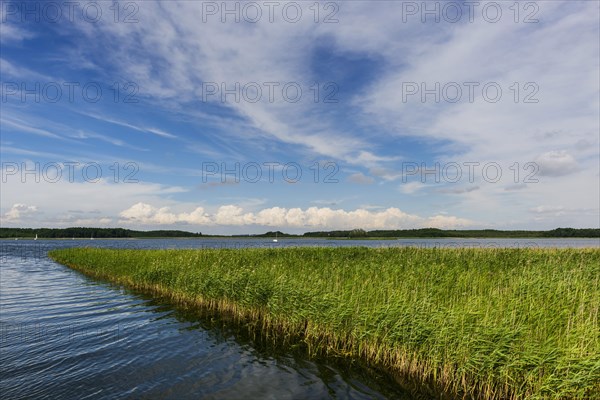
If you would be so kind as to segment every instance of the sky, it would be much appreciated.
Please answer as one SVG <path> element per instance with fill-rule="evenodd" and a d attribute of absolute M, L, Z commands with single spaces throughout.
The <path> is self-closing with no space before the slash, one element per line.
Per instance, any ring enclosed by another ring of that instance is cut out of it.
<path fill-rule="evenodd" d="M 430 227 L 446 229 L 553 229 L 559 227 L 600 228 L 600 3 L 596 1 L 472 2 L 450 1 L 358 1 L 236 2 L 188 1 L 2 2 L 0 13 L 1 129 L 0 147 L 2 182 L 0 211 L 2 227 L 123 227 L 133 229 L 175 229 L 212 234 L 261 233 L 272 229 L 293 233 L 340 229 L 406 229 Z"/>

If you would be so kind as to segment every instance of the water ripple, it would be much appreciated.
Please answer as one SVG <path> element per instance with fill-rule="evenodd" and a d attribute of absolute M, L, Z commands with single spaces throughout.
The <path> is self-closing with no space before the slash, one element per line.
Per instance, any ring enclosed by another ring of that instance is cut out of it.
<path fill-rule="evenodd" d="M 46 252 L 52 248 L 81 245 L 83 241 L 21 241 L 15 244 L 4 241 L 1 248 L 0 283 L 0 390 L 3 398 L 102 399 L 127 398 L 284 399 L 329 398 L 343 399 L 409 398 L 390 381 L 383 386 L 367 377 L 340 370 L 328 364 L 254 348 L 252 342 L 210 325 L 200 318 L 156 300 L 130 293 L 112 285 L 91 280 L 76 272 L 53 262 L 46 257 Z M 141 248 L 165 246 L 164 241 L 98 241 L 93 246 Z M 170 241 L 168 246 L 183 246 L 198 242 Z M 218 248 L 217 242 L 209 244 Z"/>

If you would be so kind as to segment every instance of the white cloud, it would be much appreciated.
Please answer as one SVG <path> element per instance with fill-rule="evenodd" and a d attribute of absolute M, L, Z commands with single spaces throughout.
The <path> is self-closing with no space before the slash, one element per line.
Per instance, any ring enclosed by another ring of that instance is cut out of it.
<path fill-rule="evenodd" d="M 543 205 L 532 208 L 531 211 L 537 213 L 551 213 L 560 212 L 564 211 L 565 208 L 562 206 L 552 206 Z"/>
<path fill-rule="evenodd" d="M 64 140 L 64 138 L 56 134 L 45 129 L 43 129 L 32 126 L 25 122 L 17 119 L 0 118 L 0 125 L 4 124 L 10 126 L 15 129 L 22 132 L 27 132 L 36 135 L 58 139 Z"/>
<path fill-rule="evenodd" d="M 413 182 L 404 183 L 400 185 L 400 189 L 403 193 L 408 194 L 413 194 L 426 187 L 426 185 L 422 183 L 417 181 L 413 181 Z"/>
<path fill-rule="evenodd" d="M 435 228 L 444 229 L 450 229 L 463 228 L 468 227 L 474 225 L 474 222 L 470 220 L 453 216 L 441 215 L 437 215 L 427 219 L 427 223 L 426 226 Z"/>
<path fill-rule="evenodd" d="M 597 221 L 599 198 L 598 131 L 599 87 L 598 8 L 595 2 L 538 2 L 540 24 L 514 23 L 507 8 L 502 23 L 488 24 L 477 15 L 476 23 L 422 24 L 416 15 L 412 23 L 399 23 L 401 2 L 344 2 L 338 24 L 314 24 L 310 17 L 297 24 L 281 23 L 238 24 L 214 22 L 198 23 L 202 5 L 196 2 L 140 2 L 139 24 L 114 24 L 108 17 L 97 24 L 81 23 L 82 43 L 76 60 L 84 66 L 97 63 L 138 84 L 144 101 L 173 105 L 178 112 L 199 115 L 198 107 L 184 107 L 201 99 L 201 83 L 209 81 L 231 85 L 237 82 L 300 82 L 306 88 L 321 77 L 315 72 L 314 49 L 324 43 L 329 53 L 376 60 L 377 68 L 361 91 L 342 90 L 345 121 L 340 125 L 333 108 L 313 101 L 309 89 L 300 103 L 258 101 L 221 104 L 217 96 L 209 106 L 226 106 L 235 118 L 201 115 L 225 130 L 219 138 L 224 153 L 235 151 L 237 143 L 288 144 L 286 149 L 345 161 L 369 169 L 369 174 L 386 182 L 397 181 L 402 176 L 395 164 L 400 158 L 376 154 L 382 143 L 398 143 L 391 149 L 404 155 L 415 150 L 413 162 L 425 159 L 500 163 L 513 185 L 505 186 L 476 182 L 461 196 L 439 196 L 438 204 L 418 213 L 428 215 L 448 206 L 451 212 L 490 224 L 511 221 L 527 224 L 533 207 L 549 199 L 569 206 L 567 225 L 584 226 Z M 245 226 L 254 224 L 300 226 L 321 226 L 326 222 L 342 227 L 364 218 L 380 225 L 393 225 L 393 221 L 420 224 L 460 224 L 466 221 L 415 216 L 414 222 L 385 208 L 377 213 L 361 208 L 351 211 L 322 208 L 272 208 L 251 212 L 230 204 L 209 212 L 193 204 L 177 202 L 170 195 L 184 189 L 152 184 L 117 188 L 102 183 L 84 186 L 70 185 L 3 187 L 2 204 L 24 204 L 34 195 L 40 210 L 65 216 L 56 223 L 71 221 L 65 207 L 74 202 L 90 209 L 101 208 L 106 218 L 157 224 L 199 223 Z M 402 82 L 498 82 L 505 93 L 498 104 L 482 101 L 480 92 L 474 103 L 422 103 L 417 95 L 408 102 L 401 101 Z M 56 127 L 4 116 L 3 126 L 35 135 L 58 138 Z M 176 135 L 150 125 L 85 113 L 98 120 L 166 138 Z M 521 167 L 530 160 L 539 164 L 538 183 L 521 183 L 528 172 Z M 29 35 L 5 23 L 2 27 L 2 40 L 22 40 Z M 526 82 L 536 83 L 538 103 L 523 103 Z M 425 154 L 411 146 L 401 147 L 402 139 L 408 136 L 428 145 Z M 0 59 L 2 69 L 11 74 L 36 73 Z M 374 179 L 360 172 L 349 176 L 350 183 L 371 183 Z M 143 165 L 145 172 L 174 173 L 174 167 Z M 84 136 L 123 146 L 123 141 L 85 132 Z M 393 206 L 376 192 L 382 185 L 365 194 L 377 202 Z M 424 186 L 414 183 L 400 186 L 405 193 L 418 193 Z M 507 168 L 519 161 L 520 176 L 512 183 L 512 171 Z M 518 81 L 520 99 L 515 104 L 510 87 Z M 356 129 L 349 132 L 342 127 L 357 123 Z M 108 53 L 102 43 L 113 43 Z"/>
<path fill-rule="evenodd" d="M 355 173 L 347 177 L 348 182 L 350 182 L 360 184 L 371 184 L 375 181 L 372 177 L 364 175 L 362 172 L 358 172 L 360 173 Z"/>
<path fill-rule="evenodd" d="M 12 206 L 10 210 L 6 212 L 3 216 L 4 222 L 18 222 L 25 218 L 29 217 L 33 214 L 37 213 L 38 209 L 36 206 L 31 206 L 21 203 L 17 203 Z"/>
<path fill-rule="evenodd" d="M 361 99 L 360 104 L 367 116 L 397 132 L 399 136 L 408 135 L 458 142 L 466 147 L 469 155 L 487 159 L 532 157 L 541 147 L 572 144 L 577 138 L 593 137 L 598 130 L 596 111 L 598 107 L 598 34 L 597 5 L 590 3 L 540 2 L 540 14 L 544 14 L 544 24 L 515 24 L 510 18 L 496 24 L 487 23 L 479 18 L 474 24 L 453 24 L 447 29 L 432 29 L 433 33 L 410 46 L 410 51 L 389 55 L 390 65 L 406 64 L 408 68 L 389 68 Z M 402 85 L 408 82 L 426 83 L 430 89 L 437 81 L 442 85 L 449 82 L 478 82 L 480 86 L 475 102 L 462 101 L 454 104 L 443 100 L 436 103 L 431 97 L 423 104 L 420 95 L 412 96 L 406 103 L 402 98 Z M 502 100 L 496 104 L 483 101 L 481 89 L 486 82 L 497 82 L 503 90 Z M 532 90 L 523 90 L 525 82 L 534 82 L 540 91 L 534 96 L 540 103 L 524 103 L 524 95 Z M 553 129 L 574 133 L 570 136 L 561 135 L 542 142 L 535 136 Z M 516 103 L 510 85 L 519 81 L 520 92 Z"/>
<path fill-rule="evenodd" d="M 370 173 L 375 176 L 379 177 L 386 181 L 393 181 L 398 179 L 402 177 L 402 173 L 390 170 L 385 168 L 379 167 L 374 167 L 369 169 L 369 173 Z"/>
<path fill-rule="evenodd" d="M 147 224 L 155 224 L 159 225 L 180 223 L 179 222 L 198 225 L 203 225 L 211 222 L 202 207 L 198 207 L 190 213 L 172 213 L 169 207 L 165 207 L 157 208 L 145 203 L 139 202 L 119 214 L 122 219 L 120 222 L 126 223 Z"/>
<path fill-rule="evenodd" d="M 570 174 L 578 170 L 579 166 L 573 156 L 564 151 L 553 151 L 545 153 L 538 157 L 535 162 L 539 167 L 540 176 L 561 176 Z"/>
<path fill-rule="evenodd" d="M 215 103 L 228 108 L 244 119 L 251 129 L 242 130 L 244 137 L 266 138 L 297 146 L 305 151 L 349 161 L 362 160 L 372 162 L 380 157 L 366 151 L 370 146 L 368 142 L 341 130 L 334 121 L 324 117 L 332 107 L 322 101 L 326 94 L 323 87 L 315 102 L 314 82 L 319 79 L 307 66 L 311 61 L 311 52 L 319 42 L 316 38 L 333 34 L 337 31 L 314 23 L 309 3 L 302 4 L 305 17 L 298 23 L 289 23 L 280 18 L 275 24 L 264 20 L 257 24 L 221 23 L 217 18 L 198 24 L 198 19 L 202 14 L 202 3 L 196 2 L 161 3 L 147 2 L 140 6 L 138 17 L 144 23 L 130 24 L 117 24 L 101 21 L 93 26 L 81 24 L 81 33 L 92 38 L 102 37 L 116 44 L 105 57 L 140 87 L 140 95 L 165 103 L 174 102 L 181 105 L 196 101 Z M 231 94 L 223 104 L 220 94 L 203 98 L 203 83 L 214 83 L 231 88 L 237 84 L 257 83 L 262 89 L 263 94 L 257 102 L 234 101 Z M 300 85 L 303 94 L 298 102 L 287 101 L 282 93 L 283 85 L 290 82 Z M 270 102 L 269 89 L 263 83 L 277 82 L 275 102 Z M 160 135 L 161 130 L 147 130 Z M 152 67 L 157 64 L 164 65 L 160 69 Z M 98 50 L 92 45 L 89 52 Z M 177 107 L 185 113 L 186 107 Z M 327 82 L 317 82 L 322 86 Z"/>
<path fill-rule="evenodd" d="M 138 203 L 120 213 L 122 223 L 138 223 L 158 225 L 169 225 L 180 223 L 193 225 L 242 227 L 247 226 L 256 226 L 301 229 L 351 229 L 355 228 L 374 229 L 397 229 L 423 227 L 456 228 L 473 225 L 473 221 L 454 216 L 438 215 L 426 218 L 406 213 L 397 208 L 390 208 L 374 211 L 359 209 L 349 211 L 338 209 L 311 207 L 306 209 L 275 207 L 267 208 L 254 212 L 248 212 L 236 205 L 225 205 L 218 207 L 215 213 L 211 214 L 205 212 L 204 208 L 200 207 L 189 213 L 184 212 L 178 213 L 171 212 L 168 207 L 157 207 L 144 203 Z"/>
<path fill-rule="evenodd" d="M 251 213 L 244 213 L 242 208 L 238 206 L 234 205 L 224 205 L 219 208 L 214 218 L 214 223 L 220 225 L 246 225 L 253 224 L 255 219 L 254 215 Z"/>
<path fill-rule="evenodd" d="M 15 79 L 26 79 L 42 81 L 42 82 L 47 83 L 54 82 L 56 80 L 48 76 L 31 70 L 21 65 L 17 66 L 7 60 L 3 58 L 0 58 L 0 69 L 4 77 L 4 84 L 15 83 L 19 84 L 19 90 L 21 85 L 22 81 L 15 82 L 11 82 L 6 79 L 8 77 Z M 2 34 L 5 35 L 4 28 L 4 24 L 2 24 L 3 28 Z M 26 86 L 29 90 L 32 86 Z M 19 94 L 20 96 L 20 89 Z"/>
<path fill-rule="evenodd" d="M 116 125 L 125 127 L 137 131 L 142 132 L 146 132 L 154 134 L 163 137 L 173 139 L 177 138 L 177 136 L 159 129 L 155 128 L 150 128 L 138 126 L 130 123 L 111 118 L 90 113 L 81 112 L 81 114 L 98 120 Z"/>
<path fill-rule="evenodd" d="M 123 210 L 124 204 L 146 203 L 177 204 L 168 197 L 186 192 L 182 187 L 140 182 L 136 183 L 113 183 L 109 179 L 103 178 L 96 181 L 77 181 L 69 182 L 69 174 L 64 167 L 62 178 L 55 182 L 39 173 L 23 176 L 19 173 L 12 176 L 2 169 L 3 182 L 0 194 L 0 205 L 17 205 L 9 209 L 2 208 L 3 222 L 12 226 L 29 227 L 38 226 L 52 227 L 73 226 L 77 220 L 86 220 L 90 223 L 107 224 L 107 218 L 116 221 L 118 214 Z M 202 222 L 197 213 L 184 218 Z M 73 175 L 81 177 L 81 170 L 75 169 Z M 30 206 L 32 199 L 35 203 L 35 210 Z M 33 216 L 36 210 L 35 219 L 25 217 L 29 215 Z M 30 171 L 34 167 L 28 165 Z M 76 208 L 77 212 L 72 211 Z"/>
<path fill-rule="evenodd" d="M 3 3 L 0 7 L 0 14 L 1 28 L 0 43 L 3 45 L 19 44 L 23 41 L 34 37 L 34 33 L 22 28 L 13 22 L 20 20 L 19 19 L 23 16 L 19 13 L 15 14 L 7 13 L 8 3 Z M 19 7 L 22 5 L 18 5 L 15 7 Z"/>
<path fill-rule="evenodd" d="M 399 160 L 399 157 L 390 157 L 378 156 L 368 151 L 360 151 L 357 155 L 348 161 L 353 164 L 371 168 L 375 168 L 383 162 L 391 162 Z"/>

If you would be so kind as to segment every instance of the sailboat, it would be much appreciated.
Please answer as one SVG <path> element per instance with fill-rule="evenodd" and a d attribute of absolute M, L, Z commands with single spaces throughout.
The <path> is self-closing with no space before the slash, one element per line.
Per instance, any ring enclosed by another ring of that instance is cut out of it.
<path fill-rule="evenodd" d="M 38 236 L 37 233 L 34 239 L 34 240 L 38 240 Z"/>
<path fill-rule="evenodd" d="M 273 239 L 273 242 L 277 243 L 278 241 L 277 237 L 278 233 L 276 230 L 276 237 L 277 238 Z"/>

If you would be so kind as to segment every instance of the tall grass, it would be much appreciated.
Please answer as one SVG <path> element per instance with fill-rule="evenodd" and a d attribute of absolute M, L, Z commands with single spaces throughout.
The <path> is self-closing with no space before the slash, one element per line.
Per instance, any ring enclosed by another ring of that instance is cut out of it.
<path fill-rule="evenodd" d="M 178 250 L 116 250 L 87 248 L 55 250 L 49 254 L 52 258 L 86 274 L 129 286 L 168 295 L 173 298 L 231 314 L 238 320 L 253 323 L 265 337 L 305 343 L 310 353 L 360 358 L 393 371 L 400 376 L 435 387 L 437 391 L 461 398 L 520 399 L 581 399 L 600 398 L 600 249 L 511 249 L 323 248 Z"/>

